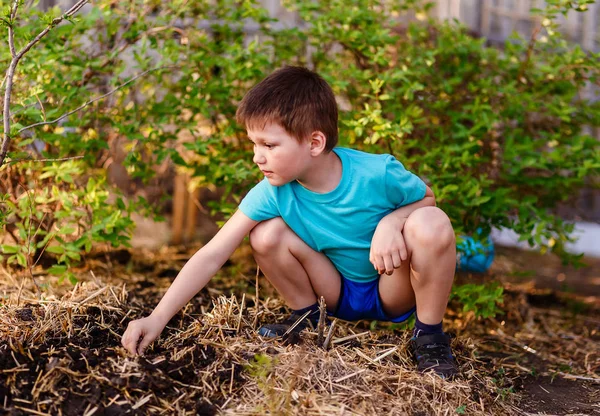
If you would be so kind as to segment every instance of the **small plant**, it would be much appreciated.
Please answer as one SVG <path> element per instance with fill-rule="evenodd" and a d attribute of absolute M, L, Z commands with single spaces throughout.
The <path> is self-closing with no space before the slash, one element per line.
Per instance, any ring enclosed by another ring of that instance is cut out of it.
<path fill-rule="evenodd" d="M 399 323 L 393 323 L 389 324 L 389 329 L 393 331 L 397 330 L 398 331 L 407 331 L 413 328 L 415 324 L 416 320 L 415 314 L 412 314 L 406 321 Z"/>
<path fill-rule="evenodd" d="M 455 299 L 463 305 L 463 311 L 473 311 L 477 317 L 488 318 L 495 317 L 496 315 L 504 313 L 500 307 L 503 302 L 503 288 L 499 283 L 486 284 L 488 285 L 471 284 L 467 284 L 453 287 L 450 299 Z"/>
<path fill-rule="evenodd" d="M 515 393 L 514 387 L 510 386 L 512 387 L 504 388 L 498 388 L 497 391 L 501 400 L 505 401 L 506 400 L 510 397 L 509 396 Z"/>
<path fill-rule="evenodd" d="M 277 359 L 264 354 L 256 354 L 253 358 L 245 367 L 246 372 L 252 377 L 255 378 L 258 386 L 265 396 L 264 402 L 266 409 L 260 406 L 256 409 L 257 414 L 271 413 L 275 414 L 279 412 L 283 409 L 289 408 L 290 403 L 288 397 L 275 390 L 273 383 L 269 381 L 269 377 L 277 363 Z"/>
<path fill-rule="evenodd" d="M 260 380 L 265 380 L 272 371 L 276 363 L 276 359 L 264 354 L 256 354 L 253 358 L 245 367 L 246 372 L 251 376 Z"/>

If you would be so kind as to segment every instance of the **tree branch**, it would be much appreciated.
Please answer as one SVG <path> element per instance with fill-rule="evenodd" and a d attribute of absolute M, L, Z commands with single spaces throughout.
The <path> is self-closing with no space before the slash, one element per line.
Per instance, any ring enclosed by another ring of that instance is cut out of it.
<path fill-rule="evenodd" d="M 67 113 L 66 113 L 54 120 L 41 122 L 37 123 L 21 128 L 17 133 L 19 134 L 24 131 L 29 129 L 43 125 L 53 124 L 58 122 L 72 114 L 86 107 L 92 103 L 102 99 L 112 94 L 134 81 L 150 72 L 170 68 L 174 68 L 177 66 L 162 66 L 147 70 L 139 74 L 105 94 L 102 95 L 84 103 L 84 104 L 73 110 Z"/>
<path fill-rule="evenodd" d="M 14 76 L 17 65 L 22 57 L 52 29 L 64 20 L 72 16 L 80 10 L 89 0 L 80 0 L 66 12 L 61 16 L 52 20 L 52 22 L 20 51 L 17 53 L 14 46 L 14 34 L 13 27 L 17 13 L 19 0 L 15 0 L 11 8 L 11 23 L 8 28 L 9 38 L 9 47 L 11 52 L 12 58 L 11 62 L 9 66 L 6 78 L 6 87 L 4 99 L 3 115 L 4 121 L 4 135 L 0 152 L 0 166 L 3 166 L 11 139 L 10 134 L 10 101 L 12 90 Z"/>
<path fill-rule="evenodd" d="M 11 53 L 11 57 L 14 59 L 16 56 L 14 41 L 14 30 L 13 25 L 17 14 L 19 2 L 15 0 L 11 9 L 10 18 L 10 23 L 8 26 L 8 38 L 9 48 Z"/>
<path fill-rule="evenodd" d="M 75 160 L 84 158 L 84 156 L 71 156 L 73 157 L 57 158 L 48 158 L 38 159 L 34 158 L 18 159 L 9 159 L 6 164 L 11 164 L 19 162 L 29 161 L 38 162 L 58 162 L 71 160 Z"/>
<path fill-rule="evenodd" d="M 5 92 L 3 112 L 4 120 L 4 136 L 1 148 L 0 149 L 0 166 L 2 166 L 5 158 L 8 151 L 8 147 L 10 143 L 10 99 L 12 88 L 14 73 L 16 66 L 17 62 L 14 58 L 8 68 L 7 77 L 7 83 Z"/>
<path fill-rule="evenodd" d="M 521 81 L 523 77 L 527 66 L 531 60 L 531 56 L 537 40 L 537 36 L 540 32 L 542 28 L 541 22 L 539 25 L 534 28 L 531 35 L 526 53 L 526 58 L 522 61 L 517 77 L 517 81 Z"/>

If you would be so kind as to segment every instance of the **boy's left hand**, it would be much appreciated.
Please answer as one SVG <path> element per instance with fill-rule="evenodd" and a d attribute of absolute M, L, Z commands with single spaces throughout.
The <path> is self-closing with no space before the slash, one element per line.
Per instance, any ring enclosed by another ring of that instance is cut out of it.
<path fill-rule="evenodd" d="M 391 275 L 393 271 L 401 266 L 402 262 L 407 260 L 408 254 L 402 231 L 407 218 L 394 216 L 389 216 L 383 218 L 378 225 L 373 236 L 371 246 L 369 259 L 380 275 L 384 273 Z"/>

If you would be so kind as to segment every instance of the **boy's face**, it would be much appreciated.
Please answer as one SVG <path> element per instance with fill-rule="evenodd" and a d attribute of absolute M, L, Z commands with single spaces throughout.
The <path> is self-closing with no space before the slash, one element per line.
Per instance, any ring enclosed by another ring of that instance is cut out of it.
<path fill-rule="evenodd" d="M 311 162 L 310 143 L 308 140 L 300 142 L 294 137 L 290 136 L 281 125 L 273 123 L 268 123 L 264 129 L 247 130 L 249 139 L 254 143 L 254 156 L 253 160 L 258 166 L 272 186 L 280 186 L 302 177 L 307 170 Z"/>

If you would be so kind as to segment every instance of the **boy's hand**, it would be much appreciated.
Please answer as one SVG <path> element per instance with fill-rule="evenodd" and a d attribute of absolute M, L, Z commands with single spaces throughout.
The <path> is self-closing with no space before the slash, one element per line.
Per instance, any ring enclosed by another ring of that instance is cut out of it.
<path fill-rule="evenodd" d="M 402 232 L 405 223 L 407 218 L 399 217 L 390 215 L 381 220 L 376 229 L 372 240 L 370 252 L 370 261 L 379 274 L 385 273 L 391 275 L 393 271 L 401 266 L 402 262 L 407 260 L 408 254 Z"/>
<path fill-rule="evenodd" d="M 131 355 L 143 355 L 145 348 L 159 336 L 164 326 L 158 321 L 159 320 L 151 315 L 150 316 L 130 322 L 124 334 L 123 334 L 121 342 L 123 346 Z"/>

